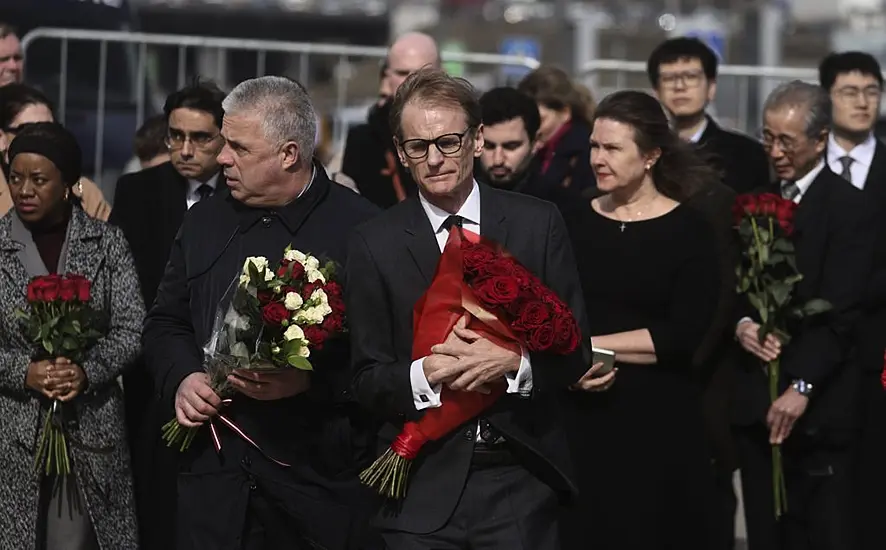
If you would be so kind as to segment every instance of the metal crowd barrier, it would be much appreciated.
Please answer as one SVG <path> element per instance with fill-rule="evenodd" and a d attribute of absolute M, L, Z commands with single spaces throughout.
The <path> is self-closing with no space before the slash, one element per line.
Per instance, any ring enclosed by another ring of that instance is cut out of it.
<path fill-rule="evenodd" d="M 223 81 L 230 68 L 243 73 L 243 55 L 254 55 L 254 69 L 247 77 L 266 75 L 269 54 L 285 54 L 293 57 L 283 70 L 273 72 L 297 79 L 311 91 L 311 63 L 319 57 L 334 60 L 336 69 L 354 68 L 353 63 L 368 59 L 381 60 L 386 56 L 386 48 L 330 44 L 237 39 L 216 37 L 47 28 L 37 28 L 23 37 L 22 45 L 27 58 L 37 42 L 58 41 L 58 78 L 53 80 L 58 118 L 65 123 L 69 104 L 70 82 L 69 51 L 74 43 L 97 44 L 97 77 L 88 83 L 95 89 L 95 125 L 94 172 L 100 179 L 104 169 L 104 146 L 108 140 L 121 139 L 121 136 L 105 136 L 109 79 L 130 78 L 130 100 L 135 112 L 135 123 L 131 129 L 132 134 L 149 113 L 148 104 L 155 111 L 168 93 L 185 85 L 190 77 L 215 71 L 214 79 L 221 85 L 237 83 Z M 529 57 L 467 52 L 443 52 L 443 60 L 464 63 L 466 67 L 481 66 L 493 67 L 516 66 L 536 69 L 540 63 Z M 354 77 L 353 70 L 336 70 L 332 80 L 334 84 L 334 108 L 337 112 L 347 106 L 349 85 Z M 160 85 L 158 77 L 149 75 L 169 68 L 166 62 L 158 62 L 160 49 L 168 51 L 169 47 L 175 51 L 175 81 Z M 109 74 L 109 46 L 123 45 L 126 52 L 125 74 Z M 197 62 L 197 70 L 189 70 L 189 52 L 196 52 Z M 228 62 L 229 55 L 241 55 L 236 62 Z M 29 59 L 25 69 L 30 76 L 29 66 L 38 60 Z"/>
<path fill-rule="evenodd" d="M 754 135 L 760 126 L 759 109 L 769 92 L 781 83 L 792 80 L 818 82 L 818 69 L 809 68 L 772 67 L 739 65 L 721 65 L 718 70 L 717 95 L 714 107 L 719 120 L 725 125 Z M 650 87 L 646 72 L 646 62 L 636 62 L 609 59 L 592 61 L 586 64 L 579 78 L 600 98 L 616 90 L 627 89 L 646 89 Z"/>

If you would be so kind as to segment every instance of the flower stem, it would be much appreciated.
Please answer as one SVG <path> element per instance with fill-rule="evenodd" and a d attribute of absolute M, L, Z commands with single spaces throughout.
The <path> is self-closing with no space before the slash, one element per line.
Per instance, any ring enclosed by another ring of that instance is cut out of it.
<path fill-rule="evenodd" d="M 775 516 L 778 520 L 787 510 L 787 500 L 786 485 L 784 476 L 783 459 L 780 444 L 772 444 L 772 464 L 773 492 Z M 780 362 L 778 358 L 768 363 L 770 402 L 774 403 L 778 398 L 778 384 L 780 376 Z"/>

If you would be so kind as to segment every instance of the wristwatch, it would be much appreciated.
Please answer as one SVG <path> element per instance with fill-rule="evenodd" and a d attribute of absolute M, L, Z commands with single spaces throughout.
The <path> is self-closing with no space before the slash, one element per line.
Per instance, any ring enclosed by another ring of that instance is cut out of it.
<path fill-rule="evenodd" d="M 813 385 L 801 379 L 797 379 L 792 382 L 791 386 L 795 391 L 801 395 L 808 397 L 810 396 L 813 390 Z"/>

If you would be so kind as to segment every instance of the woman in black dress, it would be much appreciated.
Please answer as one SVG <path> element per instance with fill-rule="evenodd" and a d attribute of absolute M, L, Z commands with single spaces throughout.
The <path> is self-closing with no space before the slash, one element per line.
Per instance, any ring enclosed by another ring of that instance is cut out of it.
<path fill-rule="evenodd" d="M 592 346 L 615 351 L 618 373 L 611 389 L 594 395 L 575 391 L 570 429 L 581 495 L 579 505 L 565 526 L 564 547 L 597 550 L 708 550 L 705 510 L 710 507 L 711 479 L 702 421 L 700 374 L 692 369 L 692 358 L 713 318 L 719 291 L 718 255 L 713 231 L 702 216 L 680 202 L 717 177 L 672 131 L 658 102 L 646 93 L 625 90 L 605 98 L 595 114 L 591 139 L 591 161 L 600 194 L 592 200 L 571 200 L 561 205 L 577 258 L 589 315 Z"/>

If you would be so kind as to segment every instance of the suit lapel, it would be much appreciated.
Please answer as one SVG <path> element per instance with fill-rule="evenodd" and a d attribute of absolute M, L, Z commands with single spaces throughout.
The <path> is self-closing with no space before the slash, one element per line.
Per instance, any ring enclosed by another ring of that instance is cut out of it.
<path fill-rule="evenodd" d="M 408 198 L 409 203 L 408 212 L 409 219 L 405 230 L 407 234 L 407 246 L 418 269 L 429 285 L 433 279 L 440 256 L 439 246 L 430 223 L 417 197 Z"/>
<path fill-rule="evenodd" d="M 11 216 L 16 215 L 14 211 L 11 211 L 0 220 L 0 262 L 2 262 L 0 268 L 10 279 L 14 283 L 20 285 L 23 292 L 26 285 L 30 278 L 26 270 L 19 257 L 19 253 L 24 247 L 21 243 L 14 241 L 11 237 Z"/>
<path fill-rule="evenodd" d="M 507 248 L 507 232 L 506 217 L 504 212 L 500 207 L 497 195 L 497 191 L 490 187 L 485 185 L 480 185 L 480 192 L 481 230 L 482 236 L 493 241 L 506 248 Z"/>

